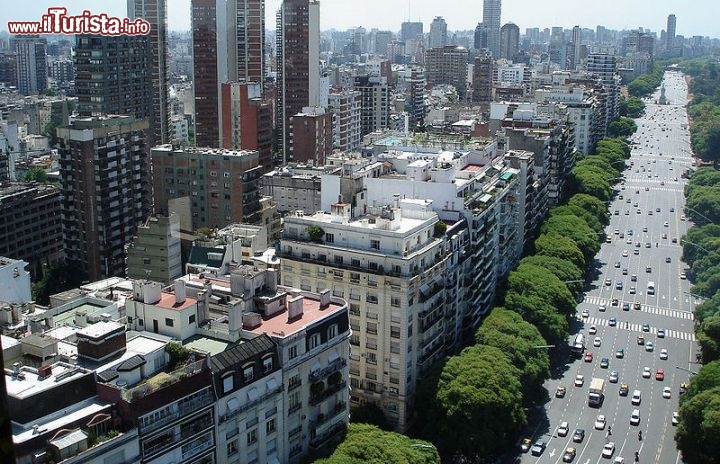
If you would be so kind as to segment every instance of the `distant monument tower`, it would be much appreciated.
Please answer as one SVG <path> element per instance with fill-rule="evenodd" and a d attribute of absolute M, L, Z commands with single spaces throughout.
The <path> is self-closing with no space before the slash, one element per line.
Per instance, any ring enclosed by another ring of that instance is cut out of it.
<path fill-rule="evenodd" d="M 668 103 L 665 93 L 665 87 L 663 83 L 661 86 L 660 92 L 659 103 L 661 105 L 667 105 Z"/>

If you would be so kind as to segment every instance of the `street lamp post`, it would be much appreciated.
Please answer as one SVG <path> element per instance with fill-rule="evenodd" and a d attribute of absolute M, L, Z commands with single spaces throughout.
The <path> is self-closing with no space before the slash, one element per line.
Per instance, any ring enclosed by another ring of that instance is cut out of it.
<path fill-rule="evenodd" d="M 687 243 L 694 246 L 707 253 L 710 253 L 710 251 L 709 251 L 703 247 L 693 242 L 683 239 L 681 239 L 680 243 Z"/>
<path fill-rule="evenodd" d="M 706 220 L 710 223 L 715 224 L 715 222 L 710 219 L 709 218 L 698 211 L 694 209 L 689 207 L 686 204 L 685 208 L 687 211 L 691 211 L 697 214 L 701 217 Z"/>
<path fill-rule="evenodd" d="M 697 375 L 697 372 L 691 370 L 686 368 L 684 368 L 680 366 L 676 366 L 676 369 L 684 371 L 689 373 L 693 375 Z"/>

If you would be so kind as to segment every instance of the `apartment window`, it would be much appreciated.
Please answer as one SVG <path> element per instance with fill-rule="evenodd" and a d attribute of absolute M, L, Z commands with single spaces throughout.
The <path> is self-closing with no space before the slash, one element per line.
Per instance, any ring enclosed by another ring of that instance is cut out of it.
<path fill-rule="evenodd" d="M 379 250 L 380 248 L 380 241 L 375 239 L 371 239 L 370 242 L 370 248 L 373 249 Z"/>
<path fill-rule="evenodd" d="M 169 327 L 173 327 L 174 325 L 174 320 L 170 318 L 165 318 L 165 325 Z"/>
<path fill-rule="evenodd" d="M 300 392 L 301 391 L 297 390 L 288 394 L 288 408 L 290 412 L 292 412 L 296 410 L 300 407 L 301 403 L 300 398 Z"/>
<path fill-rule="evenodd" d="M 368 262 L 368 269 L 371 270 L 376 271 L 378 268 L 378 264 L 375 262 Z"/>
<path fill-rule="evenodd" d="M 247 383 L 251 382 L 254 378 L 254 369 L 252 365 L 248 366 L 243 369 L 243 374 L 245 383 Z"/>
<path fill-rule="evenodd" d="M 276 428 L 276 426 L 275 419 L 272 419 L 266 422 L 266 433 L 269 434 L 275 432 Z"/>
<path fill-rule="evenodd" d="M 401 302 L 399 297 L 391 296 L 391 306 L 394 307 L 400 307 Z"/>
<path fill-rule="evenodd" d="M 328 340 L 330 340 L 334 338 L 338 335 L 338 326 L 339 325 L 335 324 L 331 326 L 330 326 L 328 330 Z"/>
<path fill-rule="evenodd" d="M 289 347 L 288 352 L 288 356 L 290 360 L 294 359 L 298 356 L 298 352 L 297 345 L 293 345 Z"/>
<path fill-rule="evenodd" d="M 366 297 L 366 301 L 369 303 L 377 304 L 378 303 L 378 299 L 377 295 L 371 294 L 367 294 Z"/>
<path fill-rule="evenodd" d="M 366 326 L 366 332 L 369 334 L 377 334 L 377 323 L 374 323 L 368 322 Z"/>
<path fill-rule="evenodd" d="M 239 444 L 237 439 L 231 441 L 227 443 L 227 456 L 232 456 L 238 453 L 239 451 Z"/>
<path fill-rule="evenodd" d="M 313 349 L 319 346 L 321 342 L 321 339 L 320 334 L 316 333 L 311 335 L 309 342 L 310 349 Z"/>
<path fill-rule="evenodd" d="M 232 372 L 231 374 L 227 376 L 222 378 L 223 384 L 223 393 L 227 393 L 231 391 L 232 390 L 234 385 Z"/>
<path fill-rule="evenodd" d="M 400 327 L 395 326 L 391 326 L 391 338 L 394 338 L 399 339 L 401 335 Z"/>
<path fill-rule="evenodd" d="M 393 273 L 399 274 L 402 273 L 402 269 L 400 265 L 393 265 L 392 267 Z"/>
<path fill-rule="evenodd" d="M 354 267 L 360 267 L 360 260 L 356 258 L 352 258 L 351 261 L 351 265 Z"/>
<path fill-rule="evenodd" d="M 356 346 L 360 346 L 360 342 L 359 335 L 351 335 L 350 340 L 350 344 Z"/>
<path fill-rule="evenodd" d="M 376 355 L 376 353 L 372 352 L 367 352 L 366 355 L 366 359 L 367 363 L 372 364 L 377 364 Z"/>
<path fill-rule="evenodd" d="M 337 264 L 343 264 L 343 256 L 335 255 L 334 258 L 334 262 Z M 342 272 L 340 274 L 342 277 Z M 337 273 L 336 271 L 336 275 L 337 277 Z"/>
<path fill-rule="evenodd" d="M 325 241 L 328 243 L 334 243 L 334 234 L 328 233 L 326 233 L 325 236 Z"/>
<path fill-rule="evenodd" d="M 247 432 L 247 446 L 252 445 L 256 443 L 257 441 L 257 429 L 253 429 Z"/>
<path fill-rule="evenodd" d="M 223 175 L 224 178 L 228 178 L 230 177 L 230 173 L 228 172 L 224 172 Z"/>
<path fill-rule="evenodd" d="M 273 360 L 271 356 L 270 357 L 264 358 L 263 361 L 263 369 L 265 373 L 266 373 L 270 372 L 273 368 Z"/>
<path fill-rule="evenodd" d="M 151 263 L 151 258 L 145 257 L 143 257 L 143 264 L 146 265 L 150 265 Z"/>
<path fill-rule="evenodd" d="M 300 385 L 301 381 L 299 375 L 296 374 L 288 379 L 288 390 L 290 390 Z"/>
<path fill-rule="evenodd" d="M 193 314 L 194 315 L 190 315 L 188 319 L 189 324 L 194 324 L 196 320 L 196 316 Z"/>

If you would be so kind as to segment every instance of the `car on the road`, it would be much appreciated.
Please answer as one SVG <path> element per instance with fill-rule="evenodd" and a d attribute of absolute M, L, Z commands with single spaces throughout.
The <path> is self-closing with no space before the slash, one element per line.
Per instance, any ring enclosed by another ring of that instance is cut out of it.
<path fill-rule="evenodd" d="M 596 347 L 600 347 L 602 342 L 601 338 L 599 337 L 595 337 L 593 342 L 593 346 Z"/>
<path fill-rule="evenodd" d="M 622 457 L 618 456 L 614 458 L 613 464 L 625 464 L 625 459 Z"/>
<path fill-rule="evenodd" d="M 540 439 L 538 439 L 533 445 L 531 448 L 531 454 L 534 456 L 538 456 L 542 455 L 546 447 L 546 444 L 544 440 Z"/>
<path fill-rule="evenodd" d="M 606 305 L 600 305 L 598 308 L 599 311 L 602 312 L 606 311 Z"/>
<path fill-rule="evenodd" d="M 647 227 L 643 227 L 643 232 L 648 232 L 648 228 Z"/>
<path fill-rule="evenodd" d="M 631 425 L 635 425 L 635 426 L 639 425 L 640 421 L 640 413 L 639 409 L 634 409 L 631 414 L 630 423 Z"/>
<path fill-rule="evenodd" d="M 636 282 L 637 280 L 637 276 L 636 274 L 632 274 L 631 277 L 631 282 Z"/>
<path fill-rule="evenodd" d="M 652 342 L 650 341 L 645 344 L 645 351 L 647 352 L 651 352 L 654 350 L 654 346 Z"/>
<path fill-rule="evenodd" d="M 625 267 L 622 271 L 622 275 L 628 275 L 628 269 L 626 268 Z"/>
<path fill-rule="evenodd" d="M 657 369 L 655 376 L 655 379 L 659 381 L 663 381 L 665 376 L 664 369 Z"/>
<path fill-rule="evenodd" d="M 624 257 L 628 257 L 629 253 L 628 254 L 628 250 L 623 250 L 622 255 Z"/>
<path fill-rule="evenodd" d="M 562 398 L 565 396 L 566 392 L 566 387 L 562 386 L 558 386 L 556 390 L 555 395 L 558 398 Z"/>
<path fill-rule="evenodd" d="M 621 281 L 616 281 L 615 289 L 616 288 L 618 290 L 622 290 L 623 288 L 623 282 Z"/>
<path fill-rule="evenodd" d="M 640 254 L 640 250 L 636 248 L 637 249 L 634 249 L 633 253 L 634 255 L 638 255 Z"/>
<path fill-rule="evenodd" d="M 577 430 L 576 428 L 573 434 L 572 441 L 576 443 L 580 443 L 584 440 L 585 434 L 585 430 L 583 429 L 578 428 Z"/>
<path fill-rule="evenodd" d="M 673 242 L 671 243 L 677 243 L 678 240 L 677 237 L 673 237 L 671 241 Z"/>
<path fill-rule="evenodd" d="M 615 317 L 611 317 L 610 319 L 609 317 L 608 324 L 609 326 L 614 327 L 617 325 L 617 319 Z"/>
<path fill-rule="evenodd" d="M 604 445 L 602 452 L 602 456 L 605 458 L 611 458 L 613 455 L 615 450 L 615 446 L 614 442 L 609 442 Z"/>
<path fill-rule="evenodd" d="M 601 359 L 600 366 L 602 368 L 608 368 L 609 366 L 609 359 L 605 357 Z"/>
<path fill-rule="evenodd" d="M 647 324 L 643 324 L 642 328 L 643 332 L 648 332 L 650 331 L 650 327 L 649 324 L 645 323 Z"/>
<path fill-rule="evenodd" d="M 606 281 L 604 282 L 605 286 L 611 286 L 612 284 L 612 280 L 608 278 L 604 280 Z"/>
<path fill-rule="evenodd" d="M 634 302 L 633 305 L 633 309 L 638 310 L 642 309 L 641 308 L 641 304 L 638 302 Z"/>
<path fill-rule="evenodd" d="M 583 310 L 582 310 L 581 314 L 583 318 L 588 318 L 590 315 L 589 310 L 585 309 Z"/>
<path fill-rule="evenodd" d="M 645 378 L 650 378 L 652 375 L 650 368 L 646 366 L 643 369 L 642 377 Z"/>
<path fill-rule="evenodd" d="M 646 269 L 646 273 L 650 273 L 652 272 L 652 268 L 651 266 L 647 266 Z"/>
<path fill-rule="evenodd" d="M 678 424 L 679 422 L 679 413 L 676 411 L 675 410 L 672 414 L 672 419 L 671 421 L 674 426 Z"/>
<path fill-rule="evenodd" d="M 629 288 L 629 294 L 636 294 L 636 285 L 635 287 L 634 285 Z"/>
<path fill-rule="evenodd" d="M 669 227 L 669 222 L 667 221 L 665 221 L 663 225 L 665 227 Z"/>
<path fill-rule="evenodd" d="M 640 345 L 644 345 L 645 339 L 646 338 L 642 335 L 638 335 L 640 336 L 637 336 L 637 344 Z"/>
<path fill-rule="evenodd" d="M 671 397 L 671 388 L 669 387 L 665 387 L 662 394 L 663 398 L 670 399 Z"/>
<path fill-rule="evenodd" d="M 557 435 L 560 437 L 564 437 L 568 435 L 569 431 L 569 427 L 568 422 L 564 421 L 562 421 L 557 430 Z"/>
<path fill-rule="evenodd" d="M 615 268 L 619 268 L 621 267 L 621 263 L 620 261 L 616 261 L 614 266 Z"/>
<path fill-rule="evenodd" d="M 658 328 L 657 331 L 657 337 L 660 338 L 664 338 L 665 336 L 665 330 L 661 328 Z"/>
<path fill-rule="evenodd" d="M 563 456 L 563 462 L 570 463 L 573 461 L 576 455 L 576 449 L 573 447 L 570 447 L 566 448 L 564 453 Z"/>
<path fill-rule="evenodd" d="M 631 403 L 634 405 L 640 405 L 641 403 L 641 391 L 639 390 L 634 390 L 631 400 Z"/>
<path fill-rule="evenodd" d="M 683 280 L 687 279 L 686 273 L 685 272 L 681 272 L 680 275 L 680 279 Z"/>
<path fill-rule="evenodd" d="M 619 305 L 619 301 L 618 298 L 613 298 L 611 301 L 611 306 L 617 306 Z"/>
<path fill-rule="evenodd" d="M 627 396 L 629 392 L 629 385 L 625 383 L 622 383 L 620 386 L 619 391 L 619 395 L 622 396 Z"/>
<path fill-rule="evenodd" d="M 574 385 L 577 387 L 582 387 L 584 383 L 584 376 L 580 374 L 577 374 L 574 381 Z"/>
<path fill-rule="evenodd" d="M 689 388 L 689 384 L 685 383 L 681 383 L 679 390 L 679 393 L 682 394 L 686 393 Z"/>
<path fill-rule="evenodd" d="M 645 248 L 651 248 L 651 244 L 650 242 L 646 242 L 645 244 Z"/>
<path fill-rule="evenodd" d="M 610 374 L 609 378 L 609 382 L 613 383 L 617 383 L 619 379 L 619 373 L 616 371 L 612 371 Z"/>
<path fill-rule="evenodd" d="M 523 438 L 520 448 L 523 453 L 528 452 L 532 446 L 532 441 L 528 438 Z"/>
<path fill-rule="evenodd" d="M 668 358 L 668 350 L 664 348 L 660 350 L 660 354 L 659 356 L 661 360 L 667 360 Z"/>
<path fill-rule="evenodd" d="M 597 333 L 597 329 L 596 326 L 592 325 L 594 326 L 590 326 L 589 330 L 589 334 L 595 334 Z"/>
<path fill-rule="evenodd" d="M 662 239 L 667 239 L 667 233 L 663 233 L 662 235 Z"/>
<path fill-rule="evenodd" d="M 587 362 L 592 362 L 593 360 L 593 353 L 591 352 L 586 352 L 584 357 L 584 361 Z"/>
<path fill-rule="evenodd" d="M 606 419 L 605 415 L 598 415 L 594 423 L 594 428 L 598 430 L 604 430 L 604 429 L 606 425 Z"/>
<path fill-rule="evenodd" d="M 624 349 L 622 348 L 618 348 L 615 354 L 616 358 L 620 359 L 624 358 Z"/>
<path fill-rule="evenodd" d="M 671 257 L 666 257 L 665 260 L 666 263 L 671 263 Z"/>
<path fill-rule="evenodd" d="M 685 215 L 681 215 L 680 219 L 681 221 L 685 221 L 686 219 Z"/>
<path fill-rule="evenodd" d="M 623 311 L 629 311 L 630 309 L 630 304 L 628 302 L 624 302 L 622 307 Z"/>

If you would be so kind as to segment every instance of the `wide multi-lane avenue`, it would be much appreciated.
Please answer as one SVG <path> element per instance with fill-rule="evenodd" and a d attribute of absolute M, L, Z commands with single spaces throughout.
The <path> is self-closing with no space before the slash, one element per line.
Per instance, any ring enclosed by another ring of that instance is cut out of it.
<path fill-rule="evenodd" d="M 577 320 L 572 326 L 573 336 L 578 333 L 584 334 L 585 348 L 581 358 L 569 360 L 565 370 L 545 384 L 552 398 L 545 406 L 545 420 L 532 424 L 527 436 L 534 442 L 540 438 L 547 446 L 538 457 L 529 452 L 520 455 L 521 462 L 561 463 L 567 447 L 575 448 L 577 454 L 572 461 L 585 464 L 595 463 L 634 462 L 637 451 L 640 463 L 678 463 L 680 459 L 674 440 L 673 412 L 677 411 L 681 385 L 697 370 L 693 309 L 698 302 L 690 292 L 691 286 L 685 278 L 685 265 L 680 259 L 682 238 L 690 225 L 683 216 L 685 179 L 682 174 L 692 165 L 686 109 L 687 85 L 681 73 L 665 72 L 664 83 L 667 104 L 663 104 L 659 89 L 646 103 L 646 114 L 637 120 L 638 130 L 631 140 L 633 148 L 622 183 L 617 185 L 617 194 L 609 205 L 611 221 L 607 229 L 608 239 L 596 257 L 599 266 L 577 310 Z M 593 378 L 604 379 L 604 402 L 600 408 L 588 407 L 588 392 Z M 603 429 L 595 428 L 597 415 L 605 415 L 606 423 Z M 584 438 L 579 443 L 572 440 L 576 429 L 584 429 Z M 603 457 L 603 449 L 609 442 L 615 445 L 609 457 Z M 570 433 L 561 437 L 558 428 L 565 421 Z M 639 414 L 639 423 L 633 426 L 630 421 L 635 409 Z M 640 391 L 640 404 L 632 404 L 634 390 Z M 566 387 L 564 397 L 555 397 L 558 386 Z M 582 386 L 574 386 L 578 375 L 584 376 Z M 621 386 L 627 386 L 627 397 L 620 394 Z"/>

